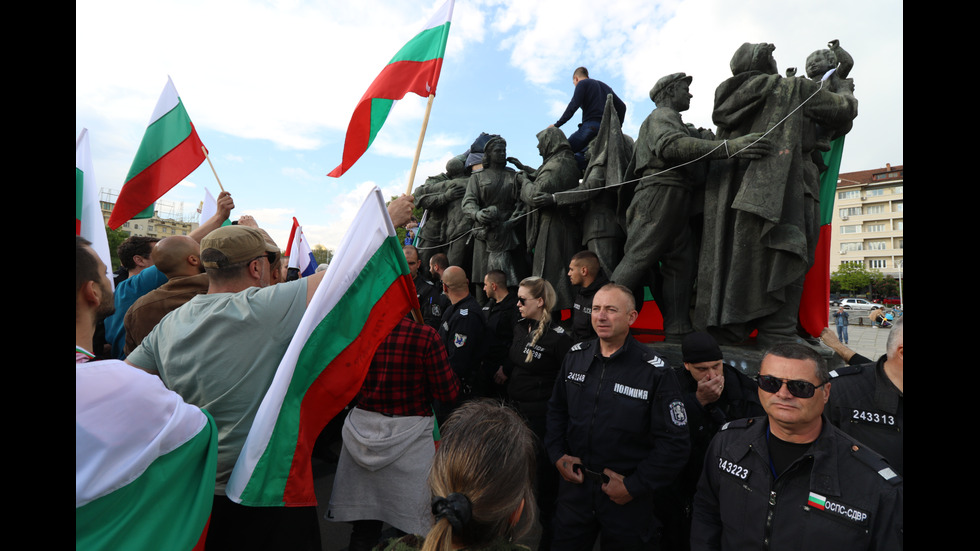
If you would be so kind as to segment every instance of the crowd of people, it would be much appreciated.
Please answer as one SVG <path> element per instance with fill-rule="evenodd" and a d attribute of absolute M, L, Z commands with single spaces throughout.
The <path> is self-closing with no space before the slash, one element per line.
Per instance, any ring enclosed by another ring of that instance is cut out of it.
<path fill-rule="evenodd" d="M 555 314 L 556 291 L 548 280 L 532 276 L 508 287 L 503 271 L 491 270 L 483 276 L 484 305 L 474 297 L 466 270 L 435 256 L 423 276 L 416 247 L 403 248 L 422 308 L 419 319 L 403 318 L 377 349 L 360 392 L 343 423 L 340 459 L 326 515 L 330 520 L 354 523 L 349 549 L 514 548 L 513 538 L 534 521 L 541 525 L 539 549 L 591 549 L 598 538 L 605 549 L 736 549 L 777 540 L 795 548 L 823 547 L 834 542 L 848 549 L 893 549 L 902 547 L 903 318 L 890 331 L 887 354 L 876 362 L 827 372 L 826 360 L 806 344 L 782 344 L 765 353 L 757 382 L 724 362 L 720 345 L 707 333 L 692 332 L 682 340 L 683 366 L 674 366 L 629 334 L 638 313 L 631 289 L 608 281 L 596 254 L 584 250 L 568 258 L 567 277 L 575 294 L 570 319 L 563 323 Z M 216 449 L 205 491 L 213 493 L 204 541 L 209 549 L 321 549 L 317 507 L 251 507 L 229 501 L 224 490 L 258 407 L 323 272 L 287 283 L 278 246 L 250 220 L 222 228 L 217 218 L 199 235 L 163 239 L 139 255 L 150 262 L 127 280 L 162 280 L 154 290 L 113 294 L 103 266 L 84 240 L 76 238 L 76 425 L 96 426 L 124 410 L 136 427 L 144 400 L 168 402 L 165 418 L 212 419 Z M 122 334 L 124 364 L 109 343 L 95 349 L 96 326 L 124 309 L 123 319 L 141 319 L 138 339 Z M 76 445 L 76 502 L 93 499 L 81 472 L 97 470 L 106 453 Z M 99 396 L 119 407 L 78 411 L 94 389 L 120 377 L 133 380 L 131 392 Z M 390 204 L 389 213 L 396 224 L 408 223 L 413 198 L 406 196 Z M 406 536 L 387 543 L 380 540 L 384 522 Z M 201 492 L 201 485 L 169 489 L 174 494 Z M 225 195 L 219 217 L 227 217 L 233 202 Z M 437 424 L 444 435 L 438 448 L 433 437 Z"/>
<path fill-rule="evenodd" d="M 679 113 L 689 108 L 691 77 L 679 72 L 663 77 L 650 93 L 657 106 L 637 141 L 635 197 L 627 214 L 628 235 L 602 223 L 603 187 L 622 178 L 624 105 L 608 86 L 576 70 L 575 95 L 561 119 L 538 134 L 542 165 L 535 169 L 507 156 L 503 137 L 485 134 L 414 194 L 391 201 L 387 211 L 396 227 L 409 224 L 415 204 L 443 213 L 423 229 L 421 245 L 402 248 L 421 309 L 400 321 L 376 349 L 361 389 L 343 420 L 337 473 L 324 515 L 330 520 L 354 524 L 348 549 L 522 549 L 514 540 L 536 522 L 542 527 L 538 549 L 591 550 L 598 539 L 603 549 L 900 549 L 903 545 L 903 319 L 894 320 L 884 357 L 829 372 L 824 356 L 796 339 L 797 275 L 806 258 L 777 259 L 793 271 L 777 295 L 724 277 L 741 273 L 721 249 L 701 252 L 718 260 L 697 272 L 687 230 L 692 191 L 705 177 L 695 168 L 663 174 L 701 158 L 746 163 L 771 155 L 771 142 L 749 124 L 732 121 L 725 140 L 684 124 Z M 263 398 L 325 272 L 299 278 L 287 271 L 280 249 L 250 216 L 223 227 L 235 204 L 226 191 L 218 197 L 218 212 L 190 235 L 159 241 L 131 238 L 119 249 L 124 271 L 114 293 L 103 264 L 86 241 L 76 236 L 76 538 L 80 548 L 125 548 L 133 532 L 154 533 L 171 520 L 135 506 L 124 521 L 87 512 L 133 479 L 103 476 L 120 449 L 139 457 L 144 470 L 161 458 L 201 466 L 198 482 L 159 487 L 170 503 L 197 502 L 183 544 L 203 543 L 207 549 L 322 549 L 317 506 L 258 507 L 229 500 L 226 490 Z M 695 275 L 704 279 L 703 290 L 735 286 L 724 305 L 705 294 L 697 298 L 711 328 L 725 329 L 738 342 L 754 323 L 767 346 L 756 381 L 725 363 L 715 332 L 696 332 L 689 318 Z M 837 81 L 831 91 L 810 80 L 779 93 L 794 98 L 813 87 L 808 125 L 822 124 L 827 138 L 844 134 L 857 111 L 850 87 Z M 682 346 L 683 365 L 675 366 L 630 334 L 638 313 L 637 291 L 651 282 L 665 319 L 665 332 Z M 772 44 L 744 45 L 735 56 L 728 108 L 737 109 L 753 85 L 788 85 L 773 74 Z M 731 239 L 755 239 L 756 220 L 739 216 L 739 235 L 705 236 L 712 246 L 739 248 Z M 730 307 L 745 297 L 765 306 L 749 324 L 730 318 Z M 163 436 L 163 440 L 120 430 L 105 439 L 91 438 L 100 426 L 120 422 Z M 569 140 L 559 128 L 581 107 L 584 121 Z M 587 224 L 573 215 L 585 201 L 594 213 Z M 388 542 L 380 540 L 384 523 L 404 535 Z M 169 455 L 186 443 L 198 443 L 191 452 Z M 753 174 L 741 170 L 751 191 Z"/>

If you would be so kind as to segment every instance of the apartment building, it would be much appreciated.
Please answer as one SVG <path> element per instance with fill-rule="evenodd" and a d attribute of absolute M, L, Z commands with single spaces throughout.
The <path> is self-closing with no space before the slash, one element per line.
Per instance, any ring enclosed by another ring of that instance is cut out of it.
<path fill-rule="evenodd" d="M 894 166 L 887 164 L 883 168 L 839 174 L 834 210 L 830 270 L 835 272 L 842 263 L 854 263 L 898 278 L 901 274 L 904 250 L 903 227 L 904 216 L 903 209 L 903 165 Z"/>

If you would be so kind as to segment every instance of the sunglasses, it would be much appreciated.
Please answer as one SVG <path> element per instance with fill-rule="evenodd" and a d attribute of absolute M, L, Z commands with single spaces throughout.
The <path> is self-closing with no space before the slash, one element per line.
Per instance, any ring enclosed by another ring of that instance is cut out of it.
<path fill-rule="evenodd" d="M 785 382 L 788 390 L 792 396 L 799 398 L 810 398 L 814 395 L 816 388 L 822 387 L 826 382 L 819 385 L 815 385 L 805 380 L 794 380 L 782 379 L 768 375 L 760 375 L 757 380 L 759 388 L 768 393 L 776 394 Z"/>
<path fill-rule="evenodd" d="M 268 259 L 270 265 L 275 263 L 278 258 L 278 253 L 274 252 L 267 252 L 262 255 L 256 257 L 250 260 L 249 262 L 259 259 L 264 257 Z"/>
<path fill-rule="evenodd" d="M 519 304 L 523 306 L 526 305 L 527 298 L 518 297 L 517 301 L 518 301 Z"/>

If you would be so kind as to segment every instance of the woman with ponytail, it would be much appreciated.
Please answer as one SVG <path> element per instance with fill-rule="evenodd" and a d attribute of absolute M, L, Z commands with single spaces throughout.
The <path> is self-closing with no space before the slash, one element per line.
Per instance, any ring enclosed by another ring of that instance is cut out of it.
<path fill-rule="evenodd" d="M 551 314 L 556 302 L 556 292 L 548 281 L 540 277 L 528 277 L 521 282 L 518 291 L 518 307 L 522 317 L 517 323 L 505 373 L 509 367 L 507 393 L 541 443 L 544 439 L 548 404 L 565 355 L 573 344 L 570 335 L 552 320 Z M 539 549 L 548 550 L 551 539 L 551 520 L 558 487 L 558 472 L 548 458 L 543 445 L 538 446 L 538 486 L 536 495 L 538 499 L 540 520 L 542 524 L 542 545 Z"/>
<path fill-rule="evenodd" d="M 535 437 L 515 412 L 502 404 L 489 400 L 474 400 L 466 403 L 456 409 L 443 427 L 443 436 L 434 458 L 428 481 L 432 496 L 433 527 L 424 538 L 412 534 L 389 542 L 384 551 L 448 551 L 462 549 L 477 551 L 528 551 L 527 547 L 512 542 L 524 535 L 533 522 L 534 498 L 532 491 L 535 465 Z"/>

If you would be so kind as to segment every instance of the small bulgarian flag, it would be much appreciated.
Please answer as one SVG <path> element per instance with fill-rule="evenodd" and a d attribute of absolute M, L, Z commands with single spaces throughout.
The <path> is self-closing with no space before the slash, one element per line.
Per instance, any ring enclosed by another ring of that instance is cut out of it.
<path fill-rule="evenodd" d="M 101 209 L 92 164 L 90 147 L 87 129 L 83 129 L 76 141 L 76 235 L 84 238 L 92 243 L 91 247 L 105 264 L 109 281 L 113 283 L 113 276 L 111 270 L 111 260 L 104 220 Z"/>
<path fill-rule="evenodd" d="M 293 225 L 287 246 L 286 255 L 289 259 L 287 268 L 298 268 L 301 277 L 306 277 L 314 274 L 318 264 L 314 256 L 307 240 L 295 216 L 293 219 Z"/>
<path fill-rule="evenodd" d="M 158 549 L 186 550 L 203 549 L 213 501 L 217 461 L 217 428 L 212 418 L 199 408 L 185 403 L 177 394 L 165 388 L 159 378 L 117 360 L 76 363 L 76 550 Z"/>
<path fill-rule="evenodd" d="M 206 159 L 202 144 L 169 76 L 168 81 L 154 111 L 128 175 L 109 219 L 109 227 L 116 229 L 132 218 L 152 218 L 154 202 L 194 171 Z"/>
<path fill-rule="evenodd" d="M 348 127 L 341 164 L 327 175 L 333 177 L 340 177 L 363 155 L 373 142 L 395 102 L 411 92 L 423 97 L 434 95 L 442 67 L 455 0 L 447 0 L 421 31 L 398 51 L 372 83 L 357 104 Z"/>
<path fill-rule="evenodd" d="M 310 506 L 316 504 L 311 467 L 312 446 L 325 425 L 350 402 L 360 389 L 376 349 L 404 315 L 419 304 L 406 261 L 380 191 L 376 186 L 363 203 L 315 293 L 279 366 L 273 381 L 260 406 L 226 488 L 228 499 L 249 506 Z"/>
<path fill-rule="evenodd" d="M 805 278 L 799 313 L 800 324 L 811 336 L 818 337 L 824 328 L 828 327 L 828 304 L 830 292 L 830 250 L 832 238 L 832 225 L 837 184 L 841 162 L 845 136 L 841 136 L 832 142 L 830 150 L 822 153 L 824 164 L 829 168 L 821 174 L 820 189 L 820 232 L 813 263 Z"/>
<path fill-rule="evenodd" d="M 825 510 L 826 499 L 824 496 L 817 494 L 813 492 L 810 492 L 808 499 L 807 505 L 814 507 L 821 510 Z"/>

